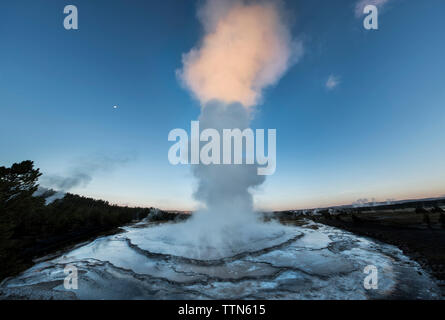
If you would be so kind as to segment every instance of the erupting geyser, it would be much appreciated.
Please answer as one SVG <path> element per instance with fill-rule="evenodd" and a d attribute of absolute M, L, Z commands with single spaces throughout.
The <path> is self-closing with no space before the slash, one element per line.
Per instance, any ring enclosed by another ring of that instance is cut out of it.
<path fill-rule="evenodd" d="M 251 1 L 233 0 L 225 1 L 209 0 L 199 12 L 199 16 L 206 33 L 199 46 L 193 49 L 183 57 L 184 68 L 179 74 L 184 83 L 200 101 L 203 106 L 208 102 L 216 99 L 224 103 L 238 102 L 247 108 L 260 103 L 262 89 L 277 82 L 293 62 L 297 61 L 302 54 L 302 43 L 292 39 L 280 2 L 276 1 Z"/>
<path fill-rule="evenodd" d="M 221 1 L 209 0 L 199 11 L 199 17 L 206 33 L 199 45 L 183 56 L 183 68 L 178 74 L 183 83 L 201 103 L 200 130 L 209 128 L 218 130 L 222 136 L 222 129 L 247 129 L 252 118 L 251 108 L 260 102 L 262 95 L 262 89 L 277 82 L 293 62 L 302 55 L 302 44 L 292 39 L 279 1 Z M 260 185 L 264 180 L 264 176 L 257 175 L 257 165 L 206 165 L 200 164 L 193 167 L 193 172 L 198 181 L 198 187 L 194 195 L 197 200 L 204 204 L 205 208 L 196 213 L 192 219 L 181 227 L 187 230 L 188 236 L 193 238 L 194 247 L 200 247 L 204 244 L 211 248 L 233 247 L 272 235 L 273 231 L 258 223 L 253 210 L 253 201 L 249 189 Z"/>

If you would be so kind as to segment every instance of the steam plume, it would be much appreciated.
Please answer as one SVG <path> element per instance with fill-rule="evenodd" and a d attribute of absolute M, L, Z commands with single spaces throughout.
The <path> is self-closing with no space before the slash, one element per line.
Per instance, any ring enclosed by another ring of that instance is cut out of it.
<path fill-rule="evenodd" d="M 222 129 L 248 129 L 251 118 L 248 108 L 260 102 L 262 89 L 277 82 L 289 67 L 302 53 L 302 44 L 292 40 L 289 28 L 285 21 L 280 1 L 255 1 L 233 0 L 226 1 L 208 0 L 199 11 L 198 15 L 203 25 L 205 34 L 200 45 L 183 56 L 183 69 L 179 74 L 185 84 L 201 102 L 203 107 L 200 118 L 201 131 L 207 128 L 217 129 L 222 136 Z M 257 175 L 256 165 L 197 165 L 193 171 L 198 180 L 198 188 L 194 195 L 197 200 L 205 204 L 207 208 L 197 213 L 195 218 L 203 222 L 210 217 L 216 225 L 239 224 L 246 219 L 253 220 L 253 200 L 249 190 L 263 183 L 265 178 Z"/>
<path fill-rule="evenodd" d="M 266 177 L 257 175 L 257 165 L 205 165 L 201 164 L 194 167 L 193 173 L 198 180 L 198 187 L 194 195 L 195 199 L 206 204 L 206 209 L 196 213 L 196 218 L 201 220 L 210 219 L 204 225 L 215 224 L 221 226 L 232 224 L 239 224 L 250 223 L 254 220 L 253 209 L 253 198 L 248 189 L 261 185 Z M 241 130 L 248 128 L 250 120 L 248 110 L 238 103 L 226 105 L 218 101 L 214 101 L 207 104 L 203 109 L 200 118 L 200 126 L 202 130 L 209 128 L 218 130 L 221 137 L 223 133 L 223 129 L 231 128 L 229 129 L 237 128 Z"/>
<path fill-rule="evenodd" d="M 292 40 L 289 28 L 286 24 L 279 2 L 275 1 L 253 1 L 231 0 L 227 1 L 209 0 L 199 12 L 199 17 L 204 27 L 205 34 L 200 45 L 183 56 L 183 68 L 179 75 L 186 87 L 190 89 L 203 105 L 214 99 L 227 103 L 238 102 L 247 107 L 255 105 L 261 101 L 262 89 L 276 83 L 294 61 L 299 59 L 303 52 L 301 43 Z"/>
<path fill-rule="evenodd" d="M 87 187 L 92 180 L 94 175 L 100 172 L 111 172 L 116 166 L 124 164 L 131 160 L 131 158 L 116 158 L 101 156 L 103 157 L 98 157 L 84 161 L 73 167 L 64 175 L 52 174 L 45 174 L 40 179 L 40 183 L 46 187 L 53 188 L 57 190 L 66 192 L 78 187 Z"/>
<path fill-rule="evenodd" d="M 290 31 L 284 21 L 280 5 L 278 1 L 208 0 L 198 13 L 205 32 L 201 44 L 183 56 L 183 69 L 177 73 L 184 84 L 201 101 L 200 129 L 212 128 L 218 131 L 221 137 L 223 129 L 244 129 L 249 127 L 252 115 L 250 107 L 260 102 L 262 89 L 277 82 L 287 69 L 302 53 L 302 45 L 292 41 Z M 165 224 L 152 229 L 148 232 L 134 233 L 131 238 L 132 243 L 152 251 L 200 259 L 211 259 L 228 256 L 247 251 L 255 251 L 268 246 L 272 246 L 295 236 L 294 232 L 281 225 L 259 223 L 253 210 L 253 201 L 250 190 L 264 183 L 264 176 L 257 175 L 257 165 L 200 165 L 193 166 L 193 172 L 198 182 L 194 197 L 205 206 L 183 224 Z"/>
<path fill-rule="evenodd" d="M 200 44 L 183 56 L 183 68 L 178 74 L 183 83 L 201 101 L 200 129 L 212 128 L 217 130 L 222 137 L 222 129 L 248 129 L 251 119 L 251 107 L 261 102 L 262 90 L 278 81 L 292 63 L 302 55 L 302 43 L 293 41 L 278 1 L 209 0 L 199 11 L 198 15 L 203 25 L 205 33 Z M 199 182 L 194 197 L 206 206 L 197 212 L 186 222 L 187 226 L 172 225 L 159 228 L 150 235 L 145 235 L 145 240 L 151 237 L 160 238 L 169 243 L 176 243 L 180 252 L 184 248 L 195 248 L 188 255 L 206 257 L 221 255 L 240 250 L 248 246 L 261 246 L 261 242 L 270 243 L 270 235 L 286 235 L 285 227 L 272 224 L 259 224 L 253 209 L 253 200 L 250 190 L 264 183 L 264 176 L 257 176 L 257 165 L 201 165 L 193 166 L 193 173 Z"/>

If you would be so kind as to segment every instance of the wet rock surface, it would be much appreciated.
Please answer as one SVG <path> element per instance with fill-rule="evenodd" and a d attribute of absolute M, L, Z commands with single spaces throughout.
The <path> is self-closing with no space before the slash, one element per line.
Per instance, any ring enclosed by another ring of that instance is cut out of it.
<path fill-rule="evenodd" d="M 99 238 L 86 245 L 75 248 L 55 258 L 44 259 L 16 277 L 7 279 L 0 284 L 0 297 L 4 299 L 436 299 L 440 298 L 440 292 L 434 280 L 418 264 L 407 257 L 396 247 L 375 242 L 332 227 L 310 222 L 303 226 L 282 226 L 266 236 L 259 236 L 246 243 L 228 241 L 229 245 L 219 248 L 204 245 L 196 251 L 187 241 L 172 244 L 169 229 L 172 225 L 162 226 L 142 223 L 125 229 L 123 233 Z M 378 290 L 367 290 L 364 286 L 365 275 L 364 268 L 368 265 L 374 265 L 378 271 Z M 66 276 L 63 269 L 68 265 L 74 265 L 78 271 L 78 289 L 65 289 L 63 282 Z"/>

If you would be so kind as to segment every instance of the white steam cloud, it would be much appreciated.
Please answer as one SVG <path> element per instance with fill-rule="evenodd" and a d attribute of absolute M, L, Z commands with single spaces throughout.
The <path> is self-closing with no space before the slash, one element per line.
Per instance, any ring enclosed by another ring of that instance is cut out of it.
<path fill-rule="evenodd" d="M 201 164 L 193 167 L 193 172 L 198 181 L 198 187 L 194 195 L 195 199 L 205 204 L 206 208 L 196 213 L 196 218 L 203 221 L 207 220 L 205 225 L 215 224 L 219 226 L 237 224 L 252 223 L 255 218 L 253 212 L 253 199 L 250 193 L 250 189 L 260 185 L 265 181 L 265 176 L 257 175 L 257 165 L 207 165 Z M 207 104 L 203 109 L 199 119 L 201 130 L 209 128 L 216 129 L 222 137 L 223 129 L 228 129 L 237 128 L 241 130 L 248 128 L 250 120 L 248 110 L 238 103 L 226 105 L 216 100 Z"/>
<path fill-rule="evenodd" d="M 293 41 L 279 2 L 275 1 L 209 0 L 199 12 L 199 17 L 204 27 L 205 35 L 199 45 L 183 56 L 183 70 L 179 72 L 179 76 L 187 88 L 191 90 L 203 105 L 215 99 L 225 103 L 239 102 L 247 108 L 260 103 L 262 95 L 262 89 L 276 83 L 293 62 L 297 61 L 303 53 L 303 47 L 300 41 Z"/>
<path fill-rule="evenodd" d="M 260 0 L 256 1 L 234 0 L 225 1 L 209 0 L 199 11 L 198 15 L 203 25 L 205 34 L 199 47 L 193 49 L 183 57 L 184 65 L 180 75 L 185 84 L 201 102 L 203 107 L 200 119 L 201 130 L 208 128 L 217 129 L 222 136 L 222 129 L 247 129 L 251 120 L 249 108 L 259 102 L 264 88 L 277 82 L 293 62 L 301 56 L 303 50 L 301 43 L 292 40 L 290 29 L 286 22 L 281 2 Z M 205 211 L 215 219 L 222 217 L 221 224 L 236 222 L 235 217 L 246 217 L 253 212 L 253 202 L 250 189 L 264 183 L 264 177 L 258 177 L 256 165 L 199 165 L 194 168 L 194 174 L 198 179 L 198 187 L 194 197 L 206 205 Z M 195 216 L 202 216 L 201 211 Z"/>
<path fill-rule="evenodd" d="M 290 30 L 284 19 L 282 8 L 279 1 L 208 0 L 199 11 L 198 15 L 203 25 L 205 33 L 200 45 L 183 56 L 183 68 L 178 74 L 183 83 L 201 101 L 200 129 L 212 128 L 217 130 L 222 137 L 222 129 L 244 129 L 249 127 L 252 115 L 250 107 L 260 103 L 263 89 L 277 82 L 286 71 L 302 54 L 302 44 L 292 40 Z M 206 207 L 195 213 L 185 224 L 163 226 L 145 235 L 142 243 L 153 241 L 172 244 L 167 250 L 175 250 L 174 254 L 184 255 L 207 259 L 227 255 L 245 250 L 255 250 L 291 236 L 289 229 L 281 225 L 260 223 L 253 209 L 253 199 L 250 191 L 264 182 L 264 176 L 257 175 L 257 165 L 200 165 L 193 166 L 193 172 L 198 181 L 197 189 L 193 196 Z"/>

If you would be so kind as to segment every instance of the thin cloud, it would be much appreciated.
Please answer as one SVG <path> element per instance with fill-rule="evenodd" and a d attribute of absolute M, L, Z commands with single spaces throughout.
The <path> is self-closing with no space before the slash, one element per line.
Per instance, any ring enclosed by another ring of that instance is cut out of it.
<path fill-rule="evenodd" d="M 340 83 L 340 77 L 334 75 L 330 75 L 327 80 L 326 84 L 325 85 L 328 90 L 332 90 L 336 88 Z"/>
<path fill-rule="evenodd" d="M 93 180 L 93 176 L 97 173 L 104 172 L 110 172 L 120 165 L 122 165 L 132 160 L 133 156 L 115 158 L 113 157 L 100 156 L 98 157 L 94 157 L 80 163 L 70 169 L 69 171 L 62 175 L 54 174 L 44 174 L 39 180 L 41 184 L 45 187 L 54 189 L 58 191 L 62 191 L 67 192 L 74 188 L 81 187 L 87 187 L 89 183 Z"/>

